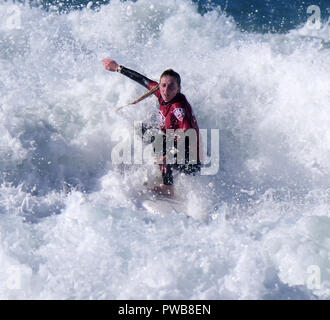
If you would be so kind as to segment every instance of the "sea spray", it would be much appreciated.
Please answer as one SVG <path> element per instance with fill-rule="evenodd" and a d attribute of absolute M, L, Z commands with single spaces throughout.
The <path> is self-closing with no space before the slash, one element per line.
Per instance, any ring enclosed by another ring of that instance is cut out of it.
<path fill-rule="evenodd" d="M 190 1 L 169 1 L 159 4 L 149 0 L 133 2 L 112 1 L 96 10 L 89 8 L 64 14 L 10 2 L 0 3 L 0 15 L 15 12 L 11 19 L 0 19 L 0 148 L 1 157 L 0 230 L 1 280 L 0 297 L 6 299 L 265 299 L 329 298 L 329 195 L 329 67 L 329 26 L 322 21 L 320 29 L 311 29 L 305 24 L 285 33 L 256 33 L 242 32 L 232 17 L 218 10 L 200 14 Z M 136 205 L 136 198 L 146 176 L 159 174 L 156 167 L 148 164 L 117 167 L 111 161 L 111 152 L 117 142 L 112 140 L 113 131 L 128 128 L 133 135 L 134 120 L 143 120 L 158 109 L 156 99 L 151 99 L 117 115 L 114 109 L 144 92 L 143 88 L 121 75 L 105 71 L 99 61 L 107 56 L 122 64 L 155 79 L 169 66 L 181 73 L 183 91 L 192 105 L 201 128 L 219 130 L 219 171 L 215 175 L 196 177 L 177 176 L 176 189 L 189 197 L 190 218 L 179 214 L 166 217 L 150 216 Z"/>

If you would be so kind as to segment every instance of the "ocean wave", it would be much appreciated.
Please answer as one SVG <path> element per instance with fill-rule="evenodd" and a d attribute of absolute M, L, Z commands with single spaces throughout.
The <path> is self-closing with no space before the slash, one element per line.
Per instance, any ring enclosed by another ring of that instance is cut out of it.
<path fill-rule="evenodd" d="M 152 0 L 140 0 L 136 2 L 113 1 L 95 11 L 91 7 L 65 14 L 7 2 L 0 4 L 0 155 L 0 234 L 1 276 L 0 297 L 18 299 L 206 299 L 329 298 L 328 250 L 330 153 L 329 108 L 329 25 L 323 21 L 319 29 L 306 23 L 286 33 L 258 33 L 241 31 L 234 18 L 217 9 L 201 14 L 191 1 L 169 1 L 156 5 Z M 181 74 L 183 91 L 192 105 L 201 128 L 220 130 L 220 169 L 217 174 L 198 178 L 177 177 L 177 191 L 187 194 L 190 219 L 183 215 L 171 215 L 165 218 L 150 216 L 135 204 L 147 174 L 157 174 L 157 170 L 148 164 L 117 167 L 111 162 L 111 152 L 118 141 L 114 137 L 133 134 L 133 122 L 144 118 L 157 110 L 154 98 L 117 113 L 113 110 L 143 93 L 143 89 L 125 77 L 105 71 L 99 61 L 107 56 L 156 80 L 164 69 L 172 67 Z"/>

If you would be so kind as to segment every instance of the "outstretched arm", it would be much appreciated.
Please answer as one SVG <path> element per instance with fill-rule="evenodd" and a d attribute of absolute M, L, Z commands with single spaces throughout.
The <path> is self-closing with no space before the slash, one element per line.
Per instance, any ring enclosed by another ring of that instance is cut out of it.
<path fill-rule="evenodd" d="M 133 70 L 131 70 L 123 66 L 119 65 L 116 61 L 109 59 L 103 59 L 102 62 L 106 70 L 108 70 L 114 72 L 119 72 L 133 80 L 137 82 L 146 88 L 149 89 L 149 84 L 153 81 L 146 77 Z"/>

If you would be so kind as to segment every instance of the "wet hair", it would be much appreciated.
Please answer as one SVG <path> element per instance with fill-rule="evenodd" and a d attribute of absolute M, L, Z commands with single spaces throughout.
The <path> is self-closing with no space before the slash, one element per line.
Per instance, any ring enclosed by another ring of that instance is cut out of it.
<path fill-rule="evenodd" d="M 156 85 L 156 86 L 140 97 L 134 101 L 126 105 L 120 107 L 115 110 L 118 111 L 123 108 L 129 105 L 135 104 L 145 99 L 150 96 L 154 93 L 159 89 L 159 84 Z M 167 69 L 161 74 L 159 83 L 163 77 L 166 76 L 170 76 L 175 78 L 179 87 L 181 86 L 181 78 L 179 74 L 172 69 Z"/>
<path fill-rule="evenodd" d="M 161 74 L 160 79 L 160 81 L 163 77 L 168 76 L 170 76 L 176 79 L 177 83 L 180 88 L 181 84 L 181 78 L 179 74 L 172 69 L 168 69 L 166 70 Z"/>

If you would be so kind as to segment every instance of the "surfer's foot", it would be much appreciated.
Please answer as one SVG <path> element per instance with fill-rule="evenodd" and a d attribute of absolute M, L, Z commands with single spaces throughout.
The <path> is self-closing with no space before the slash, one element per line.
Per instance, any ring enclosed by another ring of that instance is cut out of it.
<path fill-rule="evenodd" d="M 160 186 L 156 186 L 151 190 L 155 193 L 164 196 L 173 197 L 174 195 L 174 189 L 173 185 L 167 185 L 161 184 Z"/>

